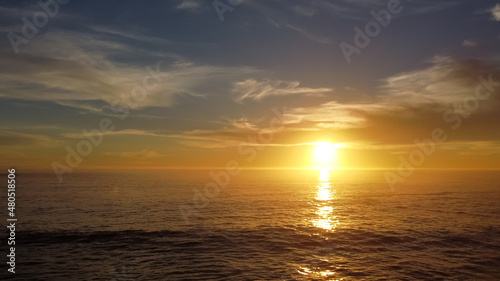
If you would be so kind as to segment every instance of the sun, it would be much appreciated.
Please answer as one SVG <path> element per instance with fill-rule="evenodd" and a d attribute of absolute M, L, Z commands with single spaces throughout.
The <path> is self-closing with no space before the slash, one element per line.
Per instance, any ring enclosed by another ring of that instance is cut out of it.
<path fill-rule="evenodd" d="M 327 142 L 317 142 L 313 144 L 315 145 L 314 153 L 314 159 L 315 165 L 317 165 L 320 167 L 330 167 L 334 165 L 337 159 L 337 145 Z"/>

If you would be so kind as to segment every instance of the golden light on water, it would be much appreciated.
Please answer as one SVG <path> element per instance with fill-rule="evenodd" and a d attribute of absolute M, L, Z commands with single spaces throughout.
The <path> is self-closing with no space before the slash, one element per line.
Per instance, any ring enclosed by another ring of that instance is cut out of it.
<path fill-rule="evenodd" d="M 339 222 L 334 214 L 335 192 L 333 185 L 330 180 L 330 173 L 328 169 L 324 168 L 319 170 L 319 176 L 316 188 L 316 192 L 313 203 L 314 208 L 314 216 L 310 221 L 313 227 L 317 229 L 319 233 L 318 234 L 326 232 L 333 232 L 336 228 Z M 308 264 L 307 266 L 300 266 L 296 269 L 298 274 L 306 276 L 311 280 L 343 280 L 341 279 L 332 279 L 336 273 L 330 269 L 326 268 L 322 268 Z M 326 258 L 322 261 L 328 261 Z M 318 149 L 321 150 L 325 147 Z"/>
<path fill-rule="evenodd" d="M 329 173 L 328 169 L 320 169 L 319 177 L 319 181 L 322 182 L 326 182 L 328 181 L 330 176 Z"/>
<path fill-rule="evenodd" d="M 300 267 L 298 271 L 299 274 L 304 275 L 311 277 L 327 277 L 331 276 L 335 274 L 335 272 L 329 270 L 321 271 L 314 271 L 314 269 L 311 269 L 307 267 Z"/>
<path fill-rule="evenodd" d="M 315 196 L 316 204 L 315 202 L 316 209 L 315 213 L 316 217 L 311 221 L 314 226 L 321 229 L 329 231 L 333 231 L 338 223 L 335 216 L 333 214 L 333 210 L 334 210 L 332 205 L 335 198 L 335 192 L 336 191 L 332 190 L 332 185 L 329 179 L 330 175 L 328 169 L 320 169 L 319 174 L 319 180 L 317 185 L 316 198 Z"/>

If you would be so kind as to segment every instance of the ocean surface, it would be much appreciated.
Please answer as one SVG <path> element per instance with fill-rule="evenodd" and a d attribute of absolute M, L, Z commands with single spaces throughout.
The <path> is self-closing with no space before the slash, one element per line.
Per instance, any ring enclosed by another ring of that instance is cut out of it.
<path fill-rule="evenodd" d="M 53 174 L 19 172 L 17 174 L 16 274 L 8 273 L 5 261 L 0 276 L 1 280 L 500 280 L 500 171 L 417 171 L 393 190 L 385 183 L 383 171 L 302 170 L 292 171 L 243 170 L 237 175 L 220 176 L 221 186 L 216 185 L 208 170 L 103 171 L 99 172 L 83 171 L 65 175 L 63 183 L 59 184 Z M 5 228 L 0 237 L 3 260 L 7 252 Z M 6 192 L 2 192 L 0 200 L 7 218 Z"/>

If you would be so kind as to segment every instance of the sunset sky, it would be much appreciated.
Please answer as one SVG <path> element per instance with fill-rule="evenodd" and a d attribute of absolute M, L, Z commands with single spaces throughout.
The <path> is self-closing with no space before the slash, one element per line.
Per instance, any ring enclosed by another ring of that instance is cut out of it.
<path fill-rule="evenodd" d="M 44 10 L 34 1 L 0 1 L 0 139 L 0 166 L 30 169 L 52 169 L 53 161 L 66 165 L 67 147 L 76 150 L 79 142 L 87 139 L 81 132 L 98 129 L 102 120 L 114 129 L 103 134 L 103 138 L 81 162 L 77 169 L 128 168 L 208 168 L 225 166 L 228 161 L 235 160 L 249 168 L 308 168 L 313 166 L 314 143 L 327 142 L 335 145 L 337 168 L 393 168 L 417 146 L 414 142 L 432 138 L 433 129 L 442 128 L 447 137 L 419 168 L 459 168 L 500 169 L 500 1 L 434 1 L 428 0 L 400 1 L 401 13 L 393 14 L 390 23 L 358 53 L 352 55 L 350 64 L 339 47 L 342 42 L 354 45 L 355 27 L 361 28 L 374 19 L 371 13 L 386 9 L 389 1 L 344 0 L 332 1 L 280 0 L 244 1 L 223 14 L 222 21 L 211 0 L 147 1 L 72 1 L 59 5 L 59 11 L 29 39 L 23 37 L 23 16 L 32 23 L 34 14 Z M 150 86 L 143 98 L 124 107 L 123 96 L 128 96 L 146 80 Z M 282 129 L 274 132 L 268 128 L 281 111 Z M 259 132 L 270 133 L 273 140 L 263 142 L 257 137 Z M 12 34 L 23 38 L 16 51 L 12 46 Z M 158 69 L 160 73 L 154 78 L 148 75 Z M 478 87 L 482 100 L 474 99 Z M 494 82 L 486 86 L 489 76 Z"/>

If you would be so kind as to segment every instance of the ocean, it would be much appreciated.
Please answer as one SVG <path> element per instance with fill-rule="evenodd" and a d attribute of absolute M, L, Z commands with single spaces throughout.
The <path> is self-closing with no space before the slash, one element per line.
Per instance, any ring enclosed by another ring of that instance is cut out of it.
<path fill-rule="evenodd" d="M 216 185 L 208 170 L 82 171 L 64 175 L 64 182 L 59 184 L 53 173 L 17 171 L 16 177 L 16 274 L 9 273 L 5 261 L 0 276 L 3 280 L 500 280 L 500 171 L 417 171 L 393 190 L 385 183 L 384 171 L 308 170 L 244 170 L 239 174 L 218 178 L 228 185 Z M 6 240 L 8 233 L 5 229 L 0 237 L 4 259 L 8 251 Z M 7 195 L 1 194 L 2 206 L 6 206 Z"/>

